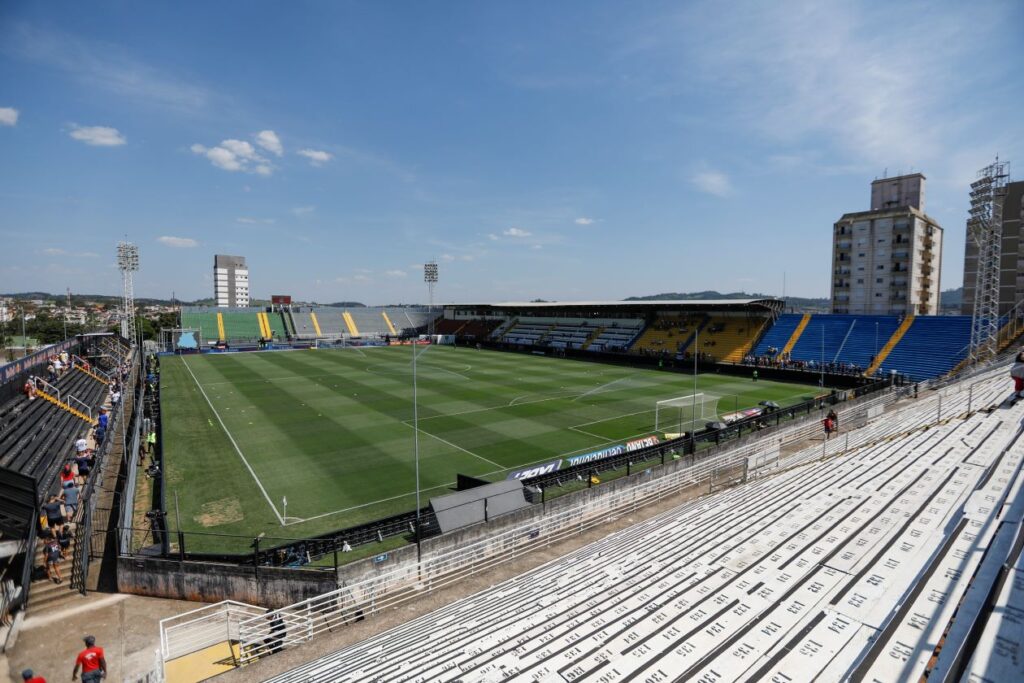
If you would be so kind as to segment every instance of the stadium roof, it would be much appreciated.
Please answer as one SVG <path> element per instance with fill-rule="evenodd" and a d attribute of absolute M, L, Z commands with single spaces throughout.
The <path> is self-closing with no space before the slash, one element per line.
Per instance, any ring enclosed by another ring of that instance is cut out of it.
<path fill-rule="evenodd" d="M 638 308 L 636 309 L 676 307 L 711 308 L 744 308 L 762 306 L 771 308 L 783 306 L 783 300 L 769 297 L 764 298 L 742 299 L 673 300 L 589 301 L 564 301 L 518 302 L 468 303 L 451 303 L 444 306 L 464 308 L 474 307 L 479 308 L 609 308 Z"/>

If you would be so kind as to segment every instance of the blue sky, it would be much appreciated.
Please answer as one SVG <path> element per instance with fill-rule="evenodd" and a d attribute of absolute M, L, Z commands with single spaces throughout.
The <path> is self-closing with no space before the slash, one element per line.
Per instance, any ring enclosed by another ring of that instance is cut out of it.
<path fill-rule="evenodd" d="M 609 299 L 660 292 L 711 289 L 781 293 L 784 271 L 789 295 L 828 296 L 831 224 L 844 212 L 868 209 L 870 181 L 886 172 L 921 170 L 928 176 L 927 209 L 946 228 L 942 288 L 961 284 L 968 183 L 997 153 L 1024 168 L 1024 52 L 1019 39 L 1024 13 L 1022 2 L 686 2 L 43 3 L 9 0 L 0 11 L 0 291 L 117 292 L 114 246 L 125 234 L 141 248 L 138 296 L 210 297 L 213 253 L 243 254 L 249 259 L 254 296 L 287 293 L 309 301 L 423 302 L 425 293 L 418 264 L 435 257 L 441 266 L 440 300 Z"/>

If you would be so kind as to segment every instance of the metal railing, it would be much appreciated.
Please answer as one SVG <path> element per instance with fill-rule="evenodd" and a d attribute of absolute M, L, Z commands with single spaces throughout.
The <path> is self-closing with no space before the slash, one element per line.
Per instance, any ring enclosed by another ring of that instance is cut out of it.
<path fill-rule="evenodd" d="M 244 620 L 264 614 L 267 610 L 249 604 L 228 600 L 160 620 L 160 654 L 164 663 L 169 661 L 223 642 L 237 642 L 239 638 L 239 624 Z"/>
<path fill-rule="evenodd" d="M 912 386 L 861 401 L 840 412 L 841 423 L 850 424 L 863 420 L 864 427 L 782 457 L 782 446 L 822 435 L 820 425 L 813 423 L 794 425 L 693 464 L 677 461 L 677 470 L 657 476 L 653 471 L 636 475 L 632 485 L 599 487 L 581 504 L 547 514 L 539 507 L 536 518 L 445 552 L 431 552 L 429 542 L 422 547 L 421 556 L 385 572 L 272 612 L 239 603 L 220 603 L 228 613 L 214 619 L 204 615 L 175 622 L 173 629 L 177 650 L 162 637 L 164 653 L 184 650 L 184 643 L 196 648 L 225 633 L 234 637 L 232 618 L 236 618 L 241 664 L 249 663 L 275 651 L 307 642 L 320 634 L 363 619 L 512 560 L 532 550 L 585 532 L 629 511 L 658 502 L 687 490 L 725 486 L 795 467 L 812 459 L 826 458 L 888 439 L 970 411 L 976 388 L 983 383 L 987 397 L 995 396 L 999 387 L 993 382 L 1005 369 L 995 368 L 971 381 L 941 388 L 897 410 L 884 410 L 898 399 L 915 394 Z"/>

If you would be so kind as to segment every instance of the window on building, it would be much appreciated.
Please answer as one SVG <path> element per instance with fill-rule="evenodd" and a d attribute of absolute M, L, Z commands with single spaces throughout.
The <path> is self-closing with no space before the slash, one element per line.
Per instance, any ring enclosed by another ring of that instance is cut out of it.
<path fill-rule="evenodd" d="M 885 266 L 883 265 L 878 265 L 877 268 L 877 270 L 884 270 Z"/>
<path fill-rule="evenodd" d="M 876 278 L 876 283 L 880 284 L 883 283 L 883 278 Z"/>
<path fill-rule="evenodd" d="M 864 280 L 863 278 L 859 278 L 858 280 L 857 278 L 857 284 L 864 284 Z"/>

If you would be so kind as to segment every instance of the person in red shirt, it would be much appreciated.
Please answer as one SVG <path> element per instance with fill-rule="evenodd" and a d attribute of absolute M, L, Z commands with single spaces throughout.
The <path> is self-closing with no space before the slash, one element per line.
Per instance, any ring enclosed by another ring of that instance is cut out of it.
<path fill-rule="evenodd" d="M 24 669 L 21 674 L 22 678 L 25 683 L 46 683 L 45 677 L 39 676 L 35 676 L 32 669 Z"/>
<path fill-rule="evenodd" d="M 86 648 L 77 655 L 71 680 L 77 680 L 79 670 L 81 667 L 83 683 L 92 683 L 106 677 L 107 667 L 104 656 L 104 652 L 102 648 L 95 646 L 95 637 L 88 635 L 83 638 Z"/>

